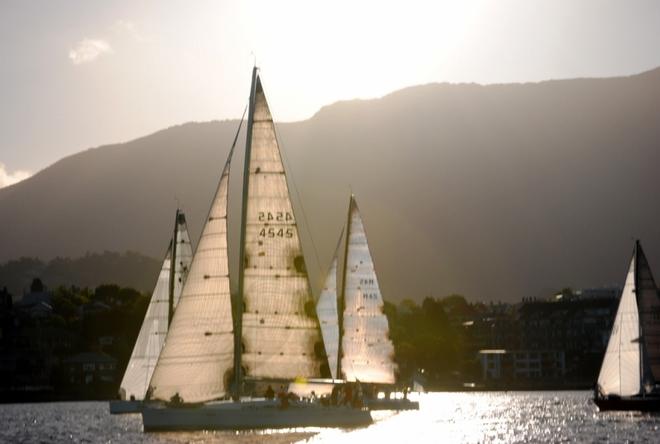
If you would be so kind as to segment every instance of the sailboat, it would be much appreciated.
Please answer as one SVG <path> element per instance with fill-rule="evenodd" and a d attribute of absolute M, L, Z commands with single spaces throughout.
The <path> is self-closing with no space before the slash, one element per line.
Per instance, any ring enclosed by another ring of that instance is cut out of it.
<path fill-rule="evenodd" d="M 192 258 L 192 249 L 184 213 L 177 209 L 175 217 L 173 236 L 170 242 L 139 333 L 121 383 L 119 393 L 119 399 L 110 401 L 110 413 L 114 414 L 125 413 L 138 413 L 141 409 L 147 390 L 149 382 L 153 373 L 165 339 L 166 334 L 180 295 Z"/>
<path fill-rule="evenodd" d="M 606 351 L 598 378 L 594 401 L 601 411 L 614 410 L 660 411 L 660 391 L 657 383 L 660 379 L 660 305 L 660 294 L 653 278 L 650 267 L 639 241 L 636 241 L 631 261 Z"/>
<path fill-rule="evenodd" d="M 394 346 L 389 337 L 389 327 L 387 318 L 384 312 L 384 302 L 379 286 L 373 259 L 370 252 L 365 227 L 355 197 L 350 195 L 346 228 L 341 235 L 317 305 L 317 310 L 333 379 L 349 382 L 357 382 L 375 387 L 394 386 L 397 366 L 394 360 Z M 386 409 L 390 410 L 419 409 L 418 403 L 405 399 L 378 399 L 365 397 L 365 402 L 371 410 Z M 340 262 L 339 254 L 342 237 L 344 238 L 343 249 L 344 260 Z"/>
<path fill-rule="evenodd" d="M 256 66 L 252 74 L 243 172 L 238 271 L 238 289 L 233 298 L 230 292 L 230 274 L 227 233 L 227 207 L 230 167 L 238 132 L 226 163 L 169 332 L 149 387 L 150 399 L 158 402 L 146 406 L 142 412 L 144 430 L 221 429 L 240 429 L 317 426 L 356 426 L 370 424 L 372 420 L 367 409 L 331 408 L 308 402 L 290 402 L 287 409 L 277 401 L 250 397 L 245 388 L 257 381 L 274 385 L 302 378 L 320 378 L 328 367 L 299 237 L 297 220 L 291 203 L 286 175 L 271 115 Z"/>

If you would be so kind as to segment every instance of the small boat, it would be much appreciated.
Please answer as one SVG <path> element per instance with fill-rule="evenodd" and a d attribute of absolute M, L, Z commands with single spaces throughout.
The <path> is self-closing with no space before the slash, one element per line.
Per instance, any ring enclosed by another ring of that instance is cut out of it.
<path fill-rule="evenodd" d="M 629 411 L 652 412 L 656 412 L 660 411 L 660 396 L 656 395 L 621 397 L 610 395 L 609 396 L 599 397 L 595 398 L 594 402 L 598 407 L 600 411 Z"/>
<path fill-rule="evenodd" d="M 299 236 L 299 229 L 290 198 L 288 184 L 274 125 L 256 66 L 252 75 L 241 193 L 240 234 L 237 274 L 238 289 L 232 297 L 230 290 L 230 274 L 227 230 L 229 179 L 231 162 L 242 121 L 226 162 L 169 331 L 149 386 L 149 399 L 142 411 L 144 430 L 255 429 L 285 427 L 352 427 L 369 424 L 373 421 L 367 409 L 323 405 L 319 403 L 291 401 L 282 387 L 279 401 L 245 397 L 247 385 L 289 382 L 329 377 L 329 371 Z"/>
<path fill-rule="evenodd" d="M 404 398 L 377 398 L 377 390 L 393 391 L 396 378 L 397 365 L 394 361 L 394 346 L 389 337 L 389 325 L 384 310 L 384 302 L 379 286 L 374 263 L 369 247 L 364 223 L 354 195 L 350 195 L 347 220 L 342 232 L 317 305 L 317 311 L 332 377 L 347 383 L 354 383 L 363 394 L 363 404 L 372 410 L 407 410 L 420 408 L 418 402 Z M 343 239 L 343 262 L 339 257 Z"/>
<path fill-rule="evenodd" d="M 660 390 L 656 383 L 660 377 L 660 324 L 658 320 L 660 316 L 660 294 L 653 278 L 650 267 L 639 241 L 636 241 L 632 258 L 596 386 L 594 400 L 600 411 L 617 410 L 650 411 L 660 411 Z"/>
<path fill-rule="evenodd" d="M 163 345 L 170 321 L 178 302 L 182 287 L 192 259 L 192 249 L 184 213 L 177 209 L 173 236 L 169 244 L 162 267 L 133 350 L 121 383 L 119 393 L 119 399 L 110 401 L 109 408 L 111 414 L 137 413 L 141 411 L 147 388 Z M 174 263 L 175 267 L 170 266 Z"/>

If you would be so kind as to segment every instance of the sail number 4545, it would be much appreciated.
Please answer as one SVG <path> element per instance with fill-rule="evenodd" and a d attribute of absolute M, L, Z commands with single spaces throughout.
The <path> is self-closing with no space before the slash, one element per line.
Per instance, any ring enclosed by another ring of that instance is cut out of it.
<path fill-rule="evenodd" d="M 258 220 L 261 222 L 270 222 L 272 221 L 276 222 L 291 223 L 294 221 L 293 215 L 289 212 L 281 212 L 258 212 Z M 259 237 L 276 238 L 274 237 L 291 238 L 294 236 L 294 228 L 290 227 L 286 228 L 282 227 L 263 227 L 259 233 Z"/>
<path fill-rule="evenodd" d="M 259 235 L 261 237 L 276 238 L 274 237 L 293 238 L 293 228 L 276 228 L 272 227 L 266 228 L 265 227 L 260 230 Z"/>

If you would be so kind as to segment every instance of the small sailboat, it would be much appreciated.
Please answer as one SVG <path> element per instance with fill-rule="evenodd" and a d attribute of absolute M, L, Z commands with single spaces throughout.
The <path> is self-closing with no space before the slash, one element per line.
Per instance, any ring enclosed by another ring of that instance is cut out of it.
<path fill-rule="evenodd" d="M 320 378 L 328 368 L 298 232 L 298 227 L 289 194 L 288 184 L 272 118 L 256 67 L 252 76 L 243 173 L 238 272 L 238 290 L 233 298 L 230 292 L 230 271 L 227 248 L 227 205 L 230 167 L 238 133 L 228 157 L 164 347 L 150 383 L 149 395 L 157 403 L 149 404 L 142 410 L 144 430 L 239 429 L 324 426 L 352 427 L 372 423 L 370 413 L 364 409 L 326 407 L 318 403 L 292 401 L 287 403 L 249 396 L 246 387 L 261 384 L 283 385 L 294 380 Z"/>
<path fill-rule="evenodd" d="M 172 238 L 170 242 L 138 336 L 120 386 L 119 399 L 110 401 L 110 413 L 114 414 L 125 413 L 138 413 L 141 409 L 148 385 L 154 370 L 164 342 L 166 334 L 179 298 L 192 258 L 192 249 L 184 213 L 177 210 L 175 218 L 175 224 Z"/>
<path fill-rule="evenodd" d="M 660 378 L 660 294 L 653 278 L 650 267 L 642 249 L 640 242 L 636 241 L 633 254 L 606 351 L 598 378 L 594 401 L 601 411 L 614 410 L 660 411 L 660 391 L 657 382 Z"/>
<path fill-rule="evenodd" d="M 394 361 L 394 346 L 389 337 L 389 327 L 387 318 L 384 312 L 384 302 L 379 286 L 373 259 L 370 252 L 364 225 L 355 197 L 351 194 L 345 231 L 343 231 L 328 273 L 317 306 L 324 341 L 333 379 L 348 382 L 358 382 L 372 389 L 380 387 L 393 388 L 396 378 L 397 365 Z M 365 396 L 365 404 L 372 410 L 390 410 L 419 409 L 418 403 L 406 399 L 380 399 Z M 339 254 L 342 236 L 344 238 L 343 251 L 344 260 L 340 262 Z M 338 290 L 337 282 L 341 283 Z"/>

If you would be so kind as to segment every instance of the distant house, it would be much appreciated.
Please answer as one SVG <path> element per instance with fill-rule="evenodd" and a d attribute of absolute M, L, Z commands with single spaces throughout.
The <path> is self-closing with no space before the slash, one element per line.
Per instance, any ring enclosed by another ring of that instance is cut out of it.
<path fill-rule="evenodd" d="M 64 360 L 63 362 L 67 376 L 67 381 L 71 384 L 82 384 L 84 385 L 98 383 L 114 383 L 116 378 L 117 360 L 111 356 L 103 353 L 87 352 L 75 355 Z"/>
<path fill-rule="evenodd" d="M 53 313 L 53 307 L 49 304 L 45 302 L 40 302 L 23 308 L 23 312 L 27 313 L 31 318 L 36 319 L 49 318 Z"/>
<path fill-rule="evenodd" d="M 27 314 L 32 318 L 43 318 L 51 316 L 53 311 L 52 302 L 52 293 L 43 284 L 40 279 L 35 278 L 31 284 L 30 291 L 25 293 L 21 299 L 15 303 L 15 308 L 19 311 Z"/>
<path fill-rule="evenodd" d="M 484 381 L 509 381 L 561 379 L 566 373 L 565 355 L 563 350 L 518 350 L 488 349 L 479 351 L 479 356 L 482 369 L 482 377 Z"/>

